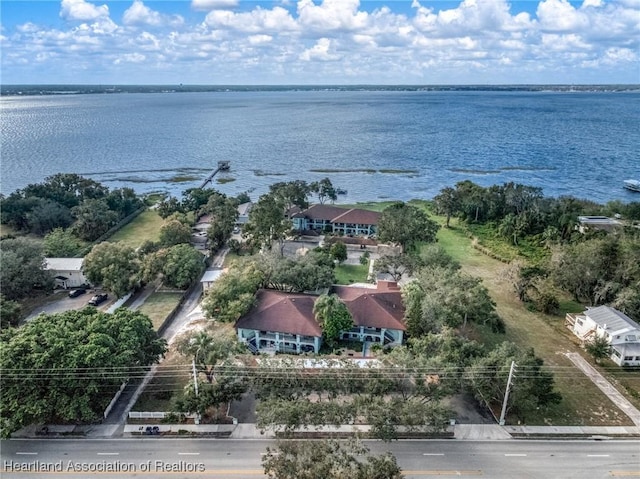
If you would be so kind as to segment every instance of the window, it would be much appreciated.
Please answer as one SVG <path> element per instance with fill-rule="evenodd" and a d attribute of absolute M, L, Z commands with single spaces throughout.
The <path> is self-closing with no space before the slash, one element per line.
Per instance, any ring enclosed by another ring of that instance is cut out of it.
<path fill-rule="evenodd" d="M 624 359 L 626 361 L 631 361 L 633 360 L 633 356 L 625 356 Z"/>
<path fill-rule="evenodd" d="M 640 361 L 640 356 L 636 356 L 635 359 L 635 361 Z"/>
<path fill-rule="evenodd" d="M 612 352 L 614 356 L 619 357 L 621 356 L 619 351 L 615 350 L 617 349 L 612 349 Z"/>
<path fill-rule="evenodd" d="M 576 321 L 578 324 L 578 325 L 582 326 L 584 323 L 585 322 L 581 319 L 577 318 Z"/>

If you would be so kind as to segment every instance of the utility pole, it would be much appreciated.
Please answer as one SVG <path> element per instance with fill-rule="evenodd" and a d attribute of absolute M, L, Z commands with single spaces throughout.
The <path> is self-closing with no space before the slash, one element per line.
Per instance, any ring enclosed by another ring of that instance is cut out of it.
<path fill-rule="evenodd" d="M 198 391 L 198 384 L 195 360 L 195 356 L 192 360 L 192 365 L 194 384 L 195 395 L 197 398 L 199 394 Z M 200 414 L 196 413 L 195 421 L 194 421 L 196 425 L 200 424 Z"/>
<path fill-rule="evenodd" d="M 512 361 L 508 378 L 505 394 L 503 402 L 502 409 L 499 422 L 499 425 L 504 426 L 508 399 L 511 387 L 512 387 L 512 382 L 514 373 L 517 366 L 515 362 L 516 361 Z"/>

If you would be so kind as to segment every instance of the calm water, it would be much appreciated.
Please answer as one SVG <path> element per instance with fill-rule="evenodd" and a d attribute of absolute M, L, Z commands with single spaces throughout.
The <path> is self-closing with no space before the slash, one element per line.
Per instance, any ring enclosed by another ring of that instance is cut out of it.
<path fill-rule="evenodd" d="M 6 194 L 58 172 L 76 172 L 113 187 L 130 186 L 139 192 L 166 191 L 179 196 L 184 189 L 197 186 L 220 160 L 231 160 L 232 171 L 219 177 L 233 181 L 213 186 L 229 195 L 249 190 L 255 200 L 271 183 L 293 179 L 317 180 L 328 175 L 335 185 L 349 191 L 340 202 L 386 199 L 432 198 L 442 188 L 467 178 L 484 186 L 511 181 L 542 187 L 546 196 L 572 195 L 604 202 L 615 199 L 638 202 L 640 195 L 623 190 L 622 180 L 640 177 L 640 93 L 475 92 L 295 91 L 281 92 L 159 93 L 25 97 L 2 97 L 0 192 Z"/>

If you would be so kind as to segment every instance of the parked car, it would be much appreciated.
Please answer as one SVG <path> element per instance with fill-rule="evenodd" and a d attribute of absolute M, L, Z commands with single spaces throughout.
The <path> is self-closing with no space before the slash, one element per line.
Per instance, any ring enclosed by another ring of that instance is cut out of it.
<path fill-rule="evenodd" d="M 68 294 L 69 298 L 75 298 L 86 293 L 86 289 L 81 288 L 70 291 Z"/>
<path fill-rule="evenodd" d="M 92 297 L 89 301 L 88 304 L 90 305 L 97 306 L 102 303 L 108 299 L 108 294 L 104 293 L 100 293 L 102 294 L 97 294 Z"/>

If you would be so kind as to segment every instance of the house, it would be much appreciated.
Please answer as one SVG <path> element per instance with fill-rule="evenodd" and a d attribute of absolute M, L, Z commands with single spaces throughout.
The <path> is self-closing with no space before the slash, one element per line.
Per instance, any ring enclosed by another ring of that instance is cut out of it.
<path fill-rule="evenodd" d="M 373 288 L 345 286 L 335 286 L 334 291 L 346 305 L 352 317 L 354 325 L 350 330 L 341 332 L 340 339 L 373 342 L 385 345 L 391 344 L 393 345 L 402 344 L 406 328 L 404 322 L 404 309 L 400 289 L 395 281 L 378 281 L 377 286 Z"/>
<path fill-rule="evenodd" d="M 272 290 L 259 290 L 256 296 L 256 306 L 250 312 L 239 319 L 235 325 L 239 340 L 244 343 L 253 351 L 277 351 L 294 353 L 311 352 L 319 353 L 322 337 L 322 331 L 313 314 L 313 307 L 316 297 L 311 295 L 286 293 Z"/>
<path fill-rule="evenodd" d="M 237 321 L 236 328 L 239 340 L 245 343 L 253 351 L 275 351 L 295 353 L 310 352 L 319 353 L 322 340 L 322 330 L 313 313 L 313 306 L 318 296 L 306 294 L 293 294 L 270 290 L 260 290 L 256 297 L 256 305 L 252 310 Z M 406 329 L 403 320 L 404 312 L 400 290 L 395 282 L 380 281 L 374 288 L 342 286 L 334 286 L 333 291 L 343 300 L 353 319 L 354 327 L 340 334 L 341 339 L 373 342 L 385 345 L 402 343 Z"/>
<path fill-rule="evenodd" d="M 578 224 L 577 228 L 580 233 L 585 233 L 590 230 L 601 230 L 609 232 L 614 231 L 614 230 L 623 226 L 622 222 L 615 219 L 603 216 L 578 216 Z"/>
<path fill-rule="evenodd" d="M 618 365 L 640 366 L 640 325 L 623 313 L 608 306 L 593 307 L 580 314 L 567 314 L 566 324 L 579 339 L 584 343 L 592 341 L 595 336 L 607 338 L 611 346 L 611 359 Z"/>
<path fill-rule="evenodd" d="M 295 209 L 289 212 L 289 217 L 293 224 L 294 229 L 301 231 L 309 230 L 319 232 L 328 232 L 336 234 L 349 235 L 362 235 L 369 236 L 376 233 L 376 229 L 380 216 L 379 212 L 353 208 L 343 208 L 331 205 L 315 204 L 304 210 Z"/>
<path fill-rule="evenodd" d="M 247 223 L 249 219 L 249 214 L 253 206 L 253 202 L 247 202 L 241 204 L 237 207 L 238 215 L 236 222 L 236 226 L 241 226 Z"/>
<path fill-rule="evenodd" d="M 211 286 L 212 286 L 215 281 L 217 281 L 224 271 L 220 269 L 209 270 L 205 271 L 200 281 L 203 289 L 203 293 L 206 293 Z"/>
<path fill-rule="evenodd" d="M 51 272 L 54 276 L 56 287 L 67 289 L 74 287 L 78 287 L 89 284 L 89 283 L 82 271 L 82 267 L 84 258 L 45 258 L 45 269 Z"/>

